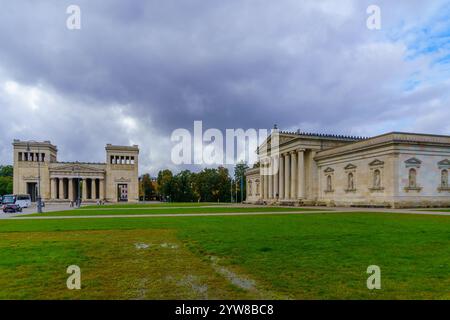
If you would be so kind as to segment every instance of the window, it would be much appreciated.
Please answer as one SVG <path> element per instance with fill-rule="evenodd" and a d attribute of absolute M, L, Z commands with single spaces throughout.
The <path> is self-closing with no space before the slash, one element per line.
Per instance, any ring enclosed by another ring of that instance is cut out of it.
<path fill-rule="evenodd" d="M 448 188 L 448 170 L 445 169 L 441 171 L 441 188 Z"/>
<path fill-rule="evenodd" d="M 349 190 L 355 190 L 354 176 L 353 173 L 349 173 L 348 175 L 347 188 Z"/>
<path fill-rule="evenodd" d="M 416 188 L 417 186 L 417 171 L 413 168 L 409 170 L 409 174 L 408 179 L 409 183 L 408 184 L 409 188 Z"/>
<path fill-rule="evenodd" d="M 23 161 L 23 154 L 24 153 L 20 152 L 18 154 L 18 159 L 19 161 Z"/>

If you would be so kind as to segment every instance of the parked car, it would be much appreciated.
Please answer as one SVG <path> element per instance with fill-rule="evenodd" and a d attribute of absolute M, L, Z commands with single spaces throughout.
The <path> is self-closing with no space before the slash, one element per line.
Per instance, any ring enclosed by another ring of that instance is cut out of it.
<path fill-rule="evenodd" d="M 32 205 L 31 204 L 31 199 L 30 195 L 26 195 L 21 194 L 17 195 L 4 195 L 2 201 L 2 208 L 3 210 L 6 205 L 12 204 L 16 204 L 21 208 L 27 208 Z"/>
<path fill-rule="evenodd" d="M 22 208 L 19 205 L 15 204 L 6 204 L 4 205 L 3 206 L 3 212 L 6 213 L 13 213 L 22 212 Z"/>

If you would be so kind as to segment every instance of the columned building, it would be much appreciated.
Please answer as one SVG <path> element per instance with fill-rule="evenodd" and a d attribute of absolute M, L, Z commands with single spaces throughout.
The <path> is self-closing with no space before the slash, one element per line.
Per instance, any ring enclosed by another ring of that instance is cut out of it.
<path fill-rule="evenodd" d="M 364 206 L 400 207 L 450 206 L 450 191 L 448 177 L 450 166 L 450 136 L 444 136 L 394 132 L 370 138 L 295 132 L 276 132 L 278 142 L 275 150 L 271 147 L 273 134 L 258 148 L 258 165 L 246 171 L 247 191 L 247 203 L 299 205 Z"/>
<path fill-rule="evenodd" d="M 66 202 L 75 201 L 80 198 L 84 202 L 95 202 L 99 201 L 114 202 L 126 201 L 131 202 L 138 202 L 138 160 L 139 150 L 138 146 L 116 146 L 108 144 L 106 148 L 106 163 L 57 162 L 57 147 L 48 141 L 41 142 L 13 140 L 14 162 L 14 194 L 31 194 L 32 201 L 36 201 L 39 185 L 42 199 L 46 202 Z"/>

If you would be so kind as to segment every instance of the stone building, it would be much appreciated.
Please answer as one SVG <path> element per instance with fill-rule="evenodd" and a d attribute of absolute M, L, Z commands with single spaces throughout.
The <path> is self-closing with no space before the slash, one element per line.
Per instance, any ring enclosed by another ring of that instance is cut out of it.
<path fill-rule="evenodd" d="M 246 171 L 247 193 L 247 202 L 254 203 L 300 205 L 365 206 L 377 206 L 397 208 L 412 207 L 450 206 L 449 172 L 450 168 L 450 136 L 393 132 L 370 138 L 303 133 L 304 132 L 277 132 L 279 144 L 277 152 L 272 152 L 271 145 L 272 134 L 258 149 L 259 166 Z"/>
<path fill-rule="evenodd" d="M 39 179 L 42 200 L 46 202 L 66 202 L 78 200 L 79 195 L 83 202 L 95 202 L 99 201 L 114 202 L 137 202 L 139 193 L 138 170 L 138 160 L 139 150 L 138 146 L 115 146 L 110 144 L 106 145 L 106 163 L 61 162 L 57 161 L 58 148 L 49 141 L 39 142 L 14 140 L 13 144 L 14 160 L 14 194 L 31 194 L 32 201 L 36 201 Z"/>

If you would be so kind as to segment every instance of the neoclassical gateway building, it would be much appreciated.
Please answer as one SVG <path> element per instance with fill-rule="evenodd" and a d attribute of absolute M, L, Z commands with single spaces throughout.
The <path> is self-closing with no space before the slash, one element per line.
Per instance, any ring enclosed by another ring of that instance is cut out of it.
<path fill-rule="evenodd" d="M 99 201 L 116 202 L 123 201 L 138 202 L 138 160 L 139 150 L 138 146 L 116 146 L 108 144 L 106 148 L 106 163 L 57 162 L 57 147 L 49 141 L 39 142 L 14 140 L 13 144 L 14 160 L 14 194 L 30 194 L 34 202 L 36 200 L 39 180 L 42 200 L 48 202 L 63 202 L 76 201 L 79 197 L 85 202 L 95 202 Z"/>
<path fill-rule="evenodd" d="M 369 138 L 303 133 L 304 132 L 278 132 L 278 152 L 273 152 L 271 145 L 273 133 L 258 149 L 259 166 L 246 171 L 247 191 L 247 202 L 252 203 L 303 205 L 360 206 L 379 206 L 396 208 L 407 207 L 440 206 L 450 206 L 449 172 L 450 168 L 450 136 L 393 132 Z M 268 169 L 279 167 L 272 173 Z"/>

